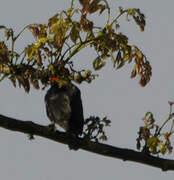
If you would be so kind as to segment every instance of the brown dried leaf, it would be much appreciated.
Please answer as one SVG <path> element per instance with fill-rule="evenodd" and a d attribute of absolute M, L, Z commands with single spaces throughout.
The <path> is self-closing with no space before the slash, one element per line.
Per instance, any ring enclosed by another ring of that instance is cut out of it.
<path fill-rule="evenodd" d="M 38 66 L 42 66 L 43 65 L 42 61 L 41 54 L 40 50 L 37 48 L 35 52 L 36 52 L 37 60 L 37 64 Z"/>
<path fill-rule="evenodd" d="M 39 31 L 38 27 L 31 25 L 27 28 L 32 32 L 32 33 L 35 39 L 37 40 L 38 39 Z"/>
<path fill-rule="evenodd" d="M 22 85 L 24 89 L 27 93 L 30 91 L 30 87 L 29 80 L 25 78 L 21 75 L 17 75 L 17 79 L 19 83 L 19 87 Z"/>

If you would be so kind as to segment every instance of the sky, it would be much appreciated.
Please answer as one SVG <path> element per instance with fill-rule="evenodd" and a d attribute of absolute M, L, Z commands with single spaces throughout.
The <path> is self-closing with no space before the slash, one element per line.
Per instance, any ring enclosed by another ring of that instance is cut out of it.
<path fill-rule="evenodd" d="M 174 33 L 173 12 L 174 1 L 166 1 L 160 0 L 156 1 L 128 0 L 107 0 L 111 6 L 112 15 L 116 15 L 119 6 L 126 8 L 139 8 L 146 15 L 147 24 L 145 28 L 145 32 L 140 32 L 138 28 L 133 21 L 126 22 L 124 16 L 120 20 L 121 30 L 128 36 L 131 43 L 137 45 L 144 53 L 152 64 L 152 78 L 150 83 L 143 89 L 138 83 L 138 79 L 130 80 L 131 64 L 115 72 L 110 62 L 105 68 L 99 72 L 99 77 L 90 84 L 84 83 L 79 86 L 81 90 L 84 110 L 84 114 L 85 118 L 94 115 L 102 117 L 106 116 L 112 120 L 112 125 L 106 130 L 109 138 L 107 143 L 116 146 L 127 148 L 136 149 L 136 140 L 138 129 L 143 123 L 141 119 L 147 111 L 152 111 L 157 122 L 160 124 L 164 121 L 168 114 L 168 101 L 174 101 L 174 87 L 172 79 L 174 76 L 173 44 L 174 40 L 173 31 Z M 68 147 L 64 145 L 42 138 L 36 136 L 34 141 L 29 141 L 26 135 L 19 133 L 10 131 L 0 128 L 0 139 L 1 145 L 0 152 L 0 175 L 2 179 L 27 180 L 34 179 L 48 180 L 46 179 L 54 180 L 59 179 L 66 180 L 70 179 L 75 180 L 81 180 L 98 179 L 102 180 L 111 179 L 139 179 L 143 180 L 147 179 L 170 180 L 173 178 L 173 172 L 163 172 L 159 169 L 140 164 L 101 156 L 81 150 L 77 151 L 69 151 Z M 69 7 L 70 0 L 52 0 L 48 1 L 44 0 L 17 0 L 13 1 L 7 0 L 0 0 L 1 4 L 0 9 L 0 25 L 4 25 L 14 28 L 16 33 L 24 26 L 33 23 L 46 23 L 49 18 L 61 10 Z M 6 80 L 0 83 L 0 114 L 23 120 L 31 120 L 36 123 L 47 125 L 50 123 L 46 115 L 44 101 L 44 96 L 47 91 L 37 91 L 32 89 L 29 94 L 26 94 L 23 89 L 15 88 Z M 88 66 L 92 62 L 94 55 L 90 48 L 75 57 L 78 67 Z M 17 48 L 21 48 L 28 43 L 33 41 L 31 34 L 27 31 L 17 44 Z M 99 24 L 103 22 L 103 18 L 95 17 Z M 173 158 L 173 154 L 171 154 L 168 158 Z"/>

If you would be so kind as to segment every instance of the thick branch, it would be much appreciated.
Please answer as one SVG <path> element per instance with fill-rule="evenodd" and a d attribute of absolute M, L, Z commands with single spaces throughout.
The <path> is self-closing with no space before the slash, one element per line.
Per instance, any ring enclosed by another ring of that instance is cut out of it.
<path fill-rule="evenodd" d="M 114 158 L 121 159 L 125 161 L 127 160 L 144 164 L 158 168 L 160 168 L 165 171 L 170 170 L 174 170 L 174 160 L 172 160 L 156 157 L 140 152 L 135 151 L 133 150 L 120 148 L 105 144 L 88 141 L 82 138 L 77 138 L 77 142 L 78 142 L 80 148 L 87 151 L 106 156 Z M 65 133 L 57 131 L 55 132 L 50 131 L 48 127 L 36 124 L 30 121 L 24 121 L 18 120 L 1 115 L 0 116 L 0 127 L 2 127 L 9 130 L 16 131 L 28 134 L 40 136 L 60 143 L 67 144 L 69 143 L 68 139 L 70 136 Z"/>

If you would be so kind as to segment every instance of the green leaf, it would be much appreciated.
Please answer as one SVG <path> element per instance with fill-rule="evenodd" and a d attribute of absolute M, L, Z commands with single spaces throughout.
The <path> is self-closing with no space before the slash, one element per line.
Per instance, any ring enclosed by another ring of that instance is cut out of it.
<path fill-rule="evenodd" d="M 48 67 L 48 69 L 53 75 L 55 72 L 53 64 L 50 64 Z"/>
<path fill-rule="evenodd" d="M 73 9 L 74 8 L 69 8 L 67 11 L 67 15 L 70 16 L 71 16 Z"/>
<path fill-rule="evenodd" d="M 101 61 L 103 60 L 99 57 L 97 57 L 93 62 L 93 67 L 95 70 L 99 70 L 103 67 L 105 66 L 106 62 L 105 61 Z"/>
<path fill-rule="evenodd" d="M 149 138 L 147 141 L 147 145 L 152 153 L 155 154 L 157 153 L 157 149 L 158 143 L 159 142 L 158 138 L 153 136 L 154 137 Z"/>
<path fill-rule="evenodd" d="M 52 24 L 52 26 L 50 28 L 50 32 L 51 34 L 55 34 L 60 36 L 64 36 L 65 33 L 69 30 L 70 26 L 68 25 L 69 23 L 70 22 L 65 19 L 60 19 L 55 22 L 57 23 Z"/>
<path fill-rule="evenodd" d="M 147 141 L 147 145 L 148 147 L 153 146 L 157 146 L 158 142 L 158 138 L 153 136 L 154 137 L 149 138 Z"/>
<path fill-rule="evenodd" d="M 74 24 L 71 30 L 70 35 L 71 40 L 72 40 L 75 44 L 78 38 L 79 38 L 80 24 L 78 22 L 74 22 Z"/>

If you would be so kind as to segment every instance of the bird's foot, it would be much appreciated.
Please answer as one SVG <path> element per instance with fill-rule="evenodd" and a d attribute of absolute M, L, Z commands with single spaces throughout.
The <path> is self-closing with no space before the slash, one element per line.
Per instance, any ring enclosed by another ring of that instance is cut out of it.
<path fill-rule="evenodd" d="M 80 144 L 78 143 L 77 136 L 73 134 L 69 134 L 68 141 L 68 146 L 70 150 L 78 150 L 80 148 Z"/>

